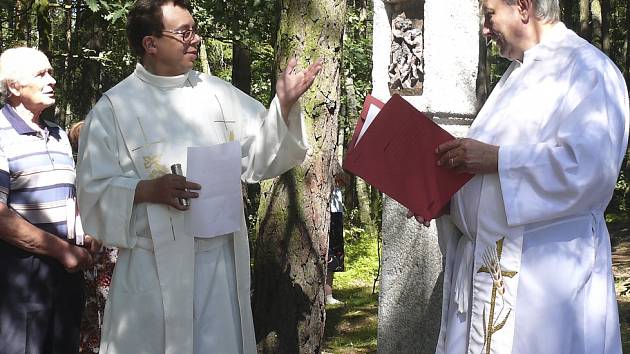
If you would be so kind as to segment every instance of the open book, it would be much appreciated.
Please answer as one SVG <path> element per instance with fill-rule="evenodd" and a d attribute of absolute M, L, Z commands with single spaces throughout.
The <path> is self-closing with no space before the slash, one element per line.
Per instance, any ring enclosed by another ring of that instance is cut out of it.
<path fill-rule="evenodd" d="M 436 146 L 455 138 L 397 94 L 393 95 L 385 105 L 370 95 L 366 98 L 361 115 L 358 121 L 343 164 L 344 169 L 362 178 L 367 182 L 426 220 L 436 218 L 450 199 L 473 175 L 454 171 L 437 165 Z"/>

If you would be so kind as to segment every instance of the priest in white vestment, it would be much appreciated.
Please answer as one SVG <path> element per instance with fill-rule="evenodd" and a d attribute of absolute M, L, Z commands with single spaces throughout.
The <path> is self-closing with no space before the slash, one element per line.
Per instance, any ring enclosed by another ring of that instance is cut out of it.
<path fill-rule="evenodd" d="M 513 61 L 472 124 L 467 138 L 450 141 L 438 146 L 439 165 L 476 175 L 451 199 L 450 214 L 438 220 L 440 243 L 446 258 L 441 329 L 436 352 L 452 354 L 506 353 L 523 354 L 621 354 L 620 327 L 611 266 L 611 247 L 603 213 L 612 196 L 627 145 L 629 112 L 628 92 L 622 75 L 608 57 L 560 23 L 558 0 L 483 0 L 484 35 L 498 44 L 501 55 Z"/>
<path fill-rule="evenodd" d="M 82 132 L 78 162 L 79 202 L 86 232 L 97 236 L 106 244 L 120 249 L 105 311 L 100 354 L 256 353 L 256 349 L 250 301 L 250 261 L 245 220 L 242 214 L 240 231 L 212 238 L 200 238 L 187 234 L 184 216 L 188 207 L 180 205 L 178 198 L 196 198 L 205 191 L 195 182 L 170 173 L 169 166 L 179 162 L 186 172 L 186 148 L 208 146 L 234 141 L 240 142 L 242 181 L 254 182 L 279 175 L 304 160 L 307 149 L 298 99 L 311 85 L 322 65 L 317 63 L 302 71 L 296 70 L 294 58 L 278 80 L 277 94 L 268 110 L 255 100 L 218 78 L 192 70 L 200 40 L 186 0 L 138 0 L 131 9 L 126 27 L 131 50 L 141 59 L 134 72 L 102 97 L 89 114 Z"/>

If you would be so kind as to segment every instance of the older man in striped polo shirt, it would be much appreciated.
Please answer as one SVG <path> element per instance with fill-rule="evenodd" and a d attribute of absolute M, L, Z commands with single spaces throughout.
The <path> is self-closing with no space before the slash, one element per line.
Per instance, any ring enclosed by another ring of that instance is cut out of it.
<path fill-rule="evenodd" d="M 74 204 L 75 188 L 75 173 L 71 150 L 66 134 L 59 126 L 40 119 L 41 111 L 55 103 L 53 90 L 55 84 L 50 63 L 44 54 L 33 48 L 16 48 L 5 51 L 0 57 L 0 93 L 6 102 L 0 111 L 0 353 L 70 354 L 78 352 L 79 328 L 84 301 L 82 270 L 92 264 L 92 252 L 97 245 L 87 238 L 84 247 L 76 246 L 67 239 L 74 229 L 76 221 Z"/>

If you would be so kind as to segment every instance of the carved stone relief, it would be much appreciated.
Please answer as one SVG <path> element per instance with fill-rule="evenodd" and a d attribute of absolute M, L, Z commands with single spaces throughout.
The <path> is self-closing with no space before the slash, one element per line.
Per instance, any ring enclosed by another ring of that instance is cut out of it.
<path fill-rule="evenodd" d="M 424 73 L 424 36 L 423 32 L 424 18 L 424 1 L 412 0 L 382 0 L 386 5 L 390 20 L 392 37 L 390 63 L 388 68 L 389 76 L 389 86 L 390 94 L 396 93 L 408 96 L 421 95 L 423 91 Z"/>

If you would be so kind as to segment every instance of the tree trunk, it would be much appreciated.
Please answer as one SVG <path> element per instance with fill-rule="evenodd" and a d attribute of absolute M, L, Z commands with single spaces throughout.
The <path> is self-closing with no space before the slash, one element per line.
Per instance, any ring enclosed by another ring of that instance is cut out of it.
<path fill-rule="evenodd" d="M 29 1 L 16 0 L 16 4 L 15 8 L 17 20 L 16 23 L 16 28 L 14 34 L 16 41 L 21 45 L 29 46 L 30 32 L 29 18 L 30 10 L 31 5 Z"/>
<path fill-rule="evenodd" d="M 560 0 L 560 18 L 568 28 L 573 28 L 573 23 L 571 13 L 572 13 L 571 8 L 573 1 L 571 0 Z"/>
<path fill-rule="evenodd" d="M 245 47 L 240 41 L 234 41 L 232 48 L 233 49 L 232 64 L 232 84 L 247 94 L 251 94 L 251 83 L 252 79 L 251 64 L 251 53 L 249 49 Z"/>
<path fill-rule="evenodd" d="M 202 38 L 200 45 L 199 54 L 200 64 L 201 62 L 201 68 L 203 73 L 210 74 L 209 62 L 207 52 L 207 48 L 205 44 L 205 40 Z"/>
<path fill-rule="evenodd" d="M 285 67 L 289 59 L 296 55 L 302 68 L 319 58 L 323 59 L 323 69 L 312 88 L 302 98 L 310 147 L 304 163 L 274 180 L 262 183 L 260 213 L 261 217 L 254 264 L 254 286 L 253 307 L 256 332 L 260 350 L 265 353 L 317 353 L 321 351 L 325 317 L 324 297 L 325 263 L 329 225 L 329 212 L 328 205 L 332 188 L 332 162 L 337 134 L 337 123 L 340 105 L 340 73 L 343 26 L 345 22 L 346 0 L 283 0 L 282 4 L 276 51 L 276 67 Z"/>
<path fill-rule="evenodd" d="M 591 0 L 591 8 L 592 30 L 592 39 L 591 43 L 600 49 L 602 49 L 602 11 L 601 7 L 600 0 Z"/>
<path fill-rule="evenodd" d="M 590 42 L 592 38 L 592 30 L 590 22 L 591 18 L 590 17 L 591 12 L 590 9 L 590 0 L 579 0 L 579 12 L 580 32 L 580 36 L 589 41 Z"/>
<path fill-rule="evenodd" d="M 601 15 L 602 23 L 601 21 L 602 41 L 602 49 L 605 54 L 610 55 L 611 43 L 610 23 L 612 9 L 611 11 L 611 5 L 610 0 L 599 0 L 601 8 Z"/>
<path fill-rule="evenodd" d="M 38 41 L 39 41 L 38 48 L 50 58 L 51 56 L 50 46 L 52 39 L 51 24 L 49 14 L 49 4 L 48 0 L 38 0 L 35 4 L 35 8 L 37 15 Z"/>
<path fill-rule="evenodd" d="M 71 43 L 72 37 L 72 17 L 73 9 L 71 3 L 67 7 L 65 6 L 63 25 L 64 26 L 63 35 L 63 40 L 60 41 L 60 51 L 65 54 L 60 57 L 57 66 L 55 66 L 57 70 L 55 76 L 58 82 L 58 86 L 63 88 L 68 91 L 70 87 L 68 83 L 69 78 L 68 74 Z M 70 125 L 69 124 L 67 117 L 69 110 L 68 100 L 63 97 L 68 95 L 62 95 L 57 101 L 57 107 L 59 107 L 59 124 L 65 127 Z"/>

